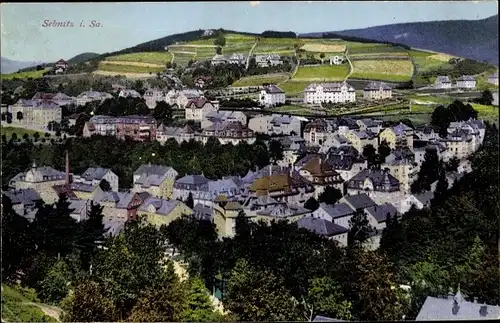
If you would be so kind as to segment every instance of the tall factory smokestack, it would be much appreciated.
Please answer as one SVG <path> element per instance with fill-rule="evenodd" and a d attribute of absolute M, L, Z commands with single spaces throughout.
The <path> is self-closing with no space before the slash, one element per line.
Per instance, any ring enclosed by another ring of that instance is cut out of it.
<path fill-rule="evenodd" d="M 69 157 L 69 153 L 66 149 L 66 159 L 65 180 L 65 184 L 68 185 L 70 184 L 70 170 Z"/>

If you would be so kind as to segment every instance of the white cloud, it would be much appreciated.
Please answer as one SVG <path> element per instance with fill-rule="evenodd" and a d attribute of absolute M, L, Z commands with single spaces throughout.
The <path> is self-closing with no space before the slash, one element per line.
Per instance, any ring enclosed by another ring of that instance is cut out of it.
<path fill-rule="evenodd" d="M 250 1 L 250 6 L 252 7 L 256 7 L 260 5 L 260 1 Z"/>

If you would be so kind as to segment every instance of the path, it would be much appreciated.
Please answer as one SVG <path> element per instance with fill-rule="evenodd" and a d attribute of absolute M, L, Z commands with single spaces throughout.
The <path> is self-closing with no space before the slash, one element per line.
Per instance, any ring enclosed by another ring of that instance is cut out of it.
<path fill-rule="evenodd" d="M 174 52 L 172 52 L 168 51 L 170 52 L 172 56 L 171 61 L 170 63 L 173 64 L 174 62 L 175 55 Z"/>
<path fill-rule="evenodd" d="M 294 67 L 293 71 L 290 73 L 288 78 L 281 82 L 277 84 L 278 86 L 282 84 L 287 82 L 293 78 L 298 70 L 298 68 L 300 65 L 300 58 L 297 58 L 297 63 Z"/>
<path fill-rule="evenodd" d="M 255 42 L 251 49 L 250 50 L 247 58 L 246 65 L 245 69 L 248 70 L 249 66 L 250 59 L 254 50 L 258 43 L 259 42 Z"/>
<path fill-rule="evenodd" d="M 54 307 L 37 303 L 31 302 L 22 302 L 22 304 L 29 305 L 31 305 L 39 307 L 44 313 L 46 315 L 56 319 L 58 323 L 59 321 L 60 323 L 60 317 L 63 311 L 61 309 Z"/>
<path fill-rule="evenodd" d="M 349 58 L 348 53 L 348 52 L 346 49 L 345 56 L 350 66 L 350 70 L 348 74 L 344 80 L 344 82 L 347 81 L 347 80 L 354 71 L 354 68 L 352 63 Z"/>

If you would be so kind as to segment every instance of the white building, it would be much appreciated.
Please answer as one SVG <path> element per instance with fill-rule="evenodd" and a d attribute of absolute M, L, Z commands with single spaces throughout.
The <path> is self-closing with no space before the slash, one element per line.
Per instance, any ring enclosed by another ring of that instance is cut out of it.
<path fill-rule="evenodd" d="M 436 79 L 435 84 L 435 88 L 440 89 L 449 89 L 452 87 L 452 83 L 449 77 L 447 76 L 438 76 Z"/>
<path fill-rule="evenodd" d="M 172 106 L 176 105 L 180 109 L 184 109 L 190 100 L 194 100 L 196 99 L 203 98 L 203 91 L 196 89 L 186 89 L 181 91 L 175 90 L 170 90 L 166 95 L 166 102 Z"/>
<path fill-rule="evenodd" d="M 499 85 L 498 78 L 498 72 L 493 73 L 495 74 L 490 75 L 488 79 L 488 83 L 493 84 L 498 86 Z"/>
<path fill-rule="evenodd" d="M 388 85 L 384 83 L 380 82 L 370 82 L 364 89 L 363 91 L 364 99 L 371 100 L 375 100 L 391 98 L 392 96 L 392 88 Z"/>
<path fill-rule="evenodd" d="M 459 88 L 470 89 L 474 89 L 476 86 L 476 81 L 474 77 L 468 75 L 464 75 L 462 76 L 456 80 L 456 87 Z"/>
<path fill-rule="evenodd" d="M 346 82 L 337 82 L 335 83 L 322 83 L 318 84 L 314 83 L 310 84 L 304 91 L 304 102 L 307 104 L 332 103 L 337 103 L 356 102 L 356 94 L 355 89 Z"/>
<path fill-rule="evenodd" d="M 82 92 L 81 94 L 77 96 L 76 101 L 77 106 L 82 106 L 90 102 L 95 102 L 97 101 L 102 102 L 107 99 L 111 99 L 114 97 L 110 94 L 105 92 L 91 91 Z"/>
<path fill-rule="evenodd" d="M 301 122 L 299 118 L 294 116 L 282 115 L 275 114 L 271 115 L 260 115 L 253 118 L 249 120 L 248 126 L 251 130 L 255 132 L 262 133 L 270 135 L 275 134 L 288 135 L 292 135 L 292 133 L 296 135 L 300 135 L 301 131 Z"/>
<path fill-rule="evenodd" d="M 282 59 L 281 59 L 280 55 L 276 54 L 269 54 L 265 55 L 256 55 L 255 58 L 257 66 L 261 67 L 265 67 L 282 65 L 283 63 Z"/>
<path fill-rule="evenodd" d="M 132 89 L 124 89 L 119 92 L 119 97 L 123 97 L 125 98 L 130 97 L 137 98 L 142 96 L 136 91 Z"/>
<path fill-rule="evenodd" d="M 117 175 L 108 168 L 104 168 L 99 167 L 95 168 L 88 168 L 85 172 L 80 175 L 73 175 L 72 179 L 73 183 L 79 183 L 93 185 L 99 185 L 102 180 L 106 180 L 110 185 L 111 191 L 117 192 L 119 188 L 119 179 Z"/>
<path fill-rule="evenodd" d="M 145 93 L 143 97 L 145 101 L 145 102 L 149 109 L 154 109 L 156 106 L 157 102 L 159 102 L 163 101 L 167 102 L 166 94 L 167 94 L 165 91 L 157 89 L 150 89 L 145 92 Z"/>
<path fill-rule="evenodd" d="M 244 55 L 239 53 L 235 53 L 231 55 L 228 61 L 229 61 L 230 64 L 242 65 L 245 64 L 245 60 L 246 60 Z"/>
<path fill-rule="evenodd" d="M 218 54 L 216 54 L 211 60 L 211 65 L 215 66 L 217 65 L 221 65 L 228 64 L 229 62 L 229 61 L 225 56 Z"/>
<path fill-rule="evenodd" d="M 31 126 L 39 128 L 46 128 L 50 122 L 55 122 L 60 123 L 62 119 L 62 112 L 61 107 L 52 101 L 36 100 L 30 100 L 20 99 L 15 104 L 10 106 L 8 109 L 12 114 L 12 125 L 21 124 L 19 125 Z"/>
<path fill-rule="evenodd" d="M 498 98 L 499 93 L 500 92 L 496 91 L 492 93 L 493 98 L 492 105 L 494 106 L 498 106 L 499 104 L 498 105 L 499 100 L 499 96 Z"/>
<path fill-rule="evenodd" d="M 335 55 L 330 57 L 329 60 L 330 65 L 341 65 L 344 61 L 344 57 L 342 56 Z"/>
<path fill-rule="evenodd" d="M 185 119 L 200 122 L 204 120 L 206 115 L 211 112 L 218 111 L 218 106 L 212 102 L 203 97 L 197 99 L 191 100 L 186 104 L 185 109 Z"/>
<path fill-rule="evenodd" d="M 265 86 L 263 90 L 261 92 L 259 98 L 259 103 L 264 106 L 269 107 L 273 107 L 279 104 L 285 104 L 286 99 L 285 92 L 274 84 L 270 84 L 272 85 Z"/>

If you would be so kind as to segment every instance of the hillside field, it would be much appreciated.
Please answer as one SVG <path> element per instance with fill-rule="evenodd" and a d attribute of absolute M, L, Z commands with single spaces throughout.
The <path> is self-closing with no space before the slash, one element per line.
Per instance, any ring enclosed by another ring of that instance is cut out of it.
<path fill-rule="evenodd" d="M 341 65 L 331 65 L 309 66 L 300 66 L 297 71 L 293 78 L 294 81 L 343 81 L 347 76 L 349 74 L 350 68 L 348 64 Z"/>
<path fill-rule="evenodd" d="M 409 81 L 413 74 L 413 63 L 409 60 L 362 60 L 356 61 L 356 60 L 352 62 L 353 64 L 354 70 L 350 77 L 360 79 L 368 79 L 386 81 L 400 82 Z"/>
<path fill-rule="evenodd" d="M 294 81 L 293 79 L 279 85 L 280 88 L 289 96 L 293 96 L 302 95 L 304 90 L 311 82 L 307 81 Z"/>
<path fill-rule="evenodd" d="M 113 62 L 101 61 L 98 66 L 98 70 L 112 72 L 117 73 L 118 76 L 120 72 L 127 73 L 154 73 L 161 72 L 165 68 L 159 65 L 155 67 L 143 66 L 138 66 L 132 62 L 124 62 L 120 64 L 116 64 Z"/>
<path fill-rule="evenodd" d="M 38 78 L 42 77 L 44 73 L 50 70 L 50 68 L 47 68 L 42 70 L 36 71 L 31 71 L 16 73 L 5 74 L 1 74 L 1 79 L 12 79 L 17 78 L 21 79 L 34 78 Z"/>
<path fill-rule="evenodd" d="M 231 85 L 237 87 L 240 86 L 260 86 L 264 83 L 277 84 L 287 80 L 288 76 L 287 74 L 266 74 L 264 75 L 256 75 L 252 76 L 244 77 L 232 84 L 234 85 Z"/>
<path fill-rule="evenodd" d="M 164 67 L 166 63 L 171 62 L 172 58 L 172 54 L 168 52 L 143 52 L 139 53 L 131 53 L 119 55 L 114 56 L 106 57 L 106 61 L 132 62 L 160 65 Z"/>

